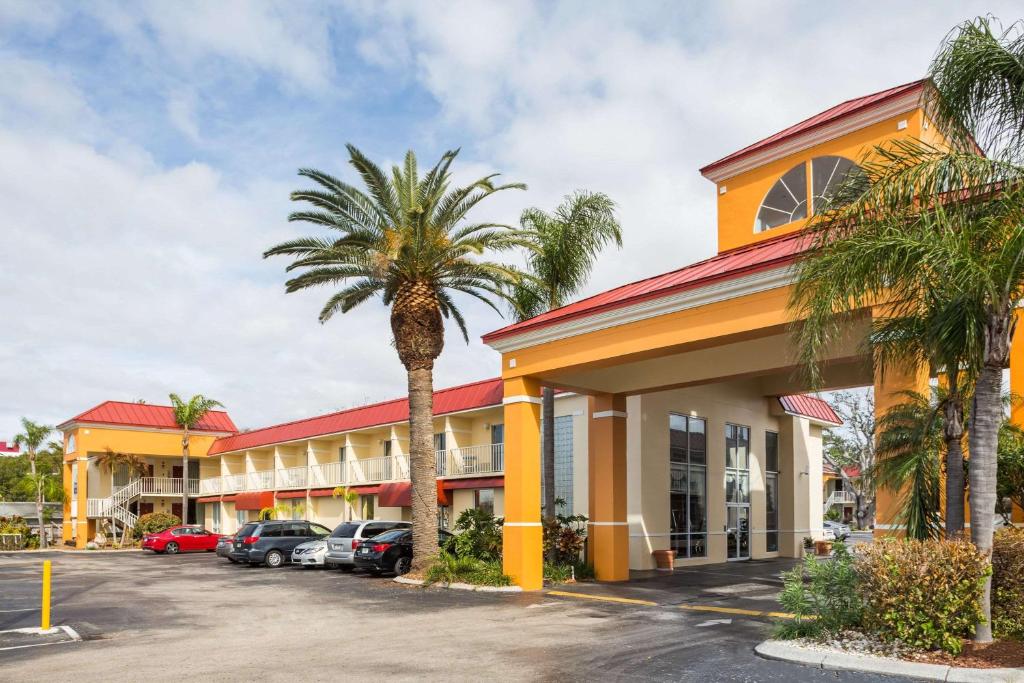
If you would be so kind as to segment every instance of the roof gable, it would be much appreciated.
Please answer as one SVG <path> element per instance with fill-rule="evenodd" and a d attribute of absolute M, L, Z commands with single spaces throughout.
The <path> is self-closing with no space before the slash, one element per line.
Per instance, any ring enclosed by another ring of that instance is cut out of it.
<path fill-rule="evenodd" d="M 782 408 L 786 413 L 808 418 L 814 421 L 836 426 L 841 426 L 843 421 L 828 402 L 819 398 L 803 394 L 777 397 Z"/>
<path fill-rule="evenodd" d="M 88 423 L 130 427 L 180 430 L 174 419 L 174 412 L 172 406 L 167 406 L 115 401 L 106 401 L 83 412 L 60 425 L 61 429 L 75 423 Z M 223 432 L 234 433 L 239 430 L 225 411 L 209 411 L 193 430 L 199 432 Z"/>

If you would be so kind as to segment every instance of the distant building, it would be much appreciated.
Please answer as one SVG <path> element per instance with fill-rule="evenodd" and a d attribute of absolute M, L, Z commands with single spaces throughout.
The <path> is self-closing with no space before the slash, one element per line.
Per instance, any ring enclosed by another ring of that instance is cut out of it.
<path fill-rule="evenodd" d="M 20 448 L 15 444 L 4 441 L 0 441 L 0 457 L 14 457 L 20 455 Z"/>

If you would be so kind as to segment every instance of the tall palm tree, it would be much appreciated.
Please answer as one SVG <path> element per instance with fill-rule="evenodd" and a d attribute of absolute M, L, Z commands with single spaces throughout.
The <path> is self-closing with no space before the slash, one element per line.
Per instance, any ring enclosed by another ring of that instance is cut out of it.
<path fill-rule="evenodd" d="M 182 440 L 182 522 L 188 525 L 188 494 L 189 472 L 190 442 L 190 433 L 212 409 L 224 406 L 219 402 L 199 394 L 193 396 L 186 403 L 177 394 L 171 393 L 169 397 L 173 410 L 175 422 L 183 431 Z"/>
<path fill-rule="evenodd" d="M 922 540 L 940 538 L 942 530 L 940 454 L 944 441 L 943 414 L 937 390 L 928 395 L 912 391 L 901 392 L 903 401 L 893 406 L 878 420 L 877 460 L 872 473 L 877 485 L 890 491 L 897 496 L 897 512 L 894 520 L 903 527 L 908 537 Z"/>
<path fill-rule="evenodd" d="M 286 270 L 302 272 L 286 282 L 287 293 L 315 287 L 346 285 L 329 297 L 318 317 L 322 323 L 377 296 L 390 308 L 390 322 L 395 348 L 407 374 L 410 421 L 410 470 L 413 492 L 414 570 L 421 570 L 438 552 L 436 528 L 436 467 L 433 446 L 433 367 L 444 346 L 444 319 L 451 318 L 469 342 L 464 320 L 451 295 L 457 291 L 478 298 L 496 310 L 495 299 L 507 299 L 507 290 L 522 278 L 516 269 L 481 258 L 486 251 L 498 251 L 525 245 L 517 229 L 493 222 L 466 222 L 467 214 L 484 199 L 502 190 L 526 188 L 521 184 L 495 184 L 496 173 L 459 187 L 453 186 L 450 168 L 459 150 L 445 152 L 438 163 L 421 177 L 414 152 L 407 152 L 402 166 L 393 166 L 390 176 L 352 145 L 347 145 L 349 160 L 363 182 L 364 190 L 315 169 L 301 169 L 298 174 L 316 183 L 316 189 L 293 192 L 291 198 L 310 207 L 290 214 L 289 220 L 310 223 L 337 231 L 334 235 L 299 238 L 268 249 L 263 256 L 285 255 L 295 259 Z"/>
<path fill-rule="evenodd" d="M 917 140 L 896 141 L 876 147 L 863 160 L 865 180 L 840 190 L 829 211 L 818 215 L 813 249 L 800 267 L 792 305 L 806 322 L 798 331 L 798 345 L 813 378 L 816 363 L 837 331 L 842 314 L 882 301 L 891 302 L 898 316 L 913 317 L 922 305 L 931 306 L 938 328 L 950 334 L 965 321 L 977 341 L 978 354 L 968 360 L 974 376 L 972 422 L 969 432 L 971 540 L 982 553 L 991 555 L 996 489 L 996 459 L 998 432 L 1002 416 L 1001 381 L 1015 330 L 1015 310 L 1024 298 L 1024 136 L 1024 24 L 1015 24 L 1005 31 L 996 31 L 992 20 L 981 18 L 957 26 L 945 39 L 930 68 L 929 108 L 951 143 L 940 147 Z M 990 642 L 990 579 L 983 592 L 983 621 L 975 630 L 976 642 Z"/>
<path fill-rule="evenodd" d="M 614 202 L 605 194 L 579 190 L 566 197 L 551 215 L 535 207 L 527 209 L 520 216 L 520 224 L 529 241 L 527 256 L 529 272 L 533 279 L 523 281 L 514 288 L 512 298 L 512 314 L 519 320 L 524 320 L 564 305 L 586 285 L 598 255 L 603 248 L 612 243 L 621 248 L 622 244 L 621 226 L 616 218 Z M 554 387 L 543 387 L 542 392 L 542 458 L 544 483 L 544 514 L 551 518 L 555 517 L 554 456 Z"/>
<path fill-rule="evenodd" d="M 43 520 L 43 481 L 38 477 L 36 460 L 40 448 L 55 429 L 51 426 L 35 423 L 22 416 L 21 421 L 23 432 L 14 437 L 14 444 L 25 450 L 30 466 L 30 476 L 33 482 L 35 504 L 36 508 L 39 535 L 41 548 L 47 548 L 47 542 Z"/>

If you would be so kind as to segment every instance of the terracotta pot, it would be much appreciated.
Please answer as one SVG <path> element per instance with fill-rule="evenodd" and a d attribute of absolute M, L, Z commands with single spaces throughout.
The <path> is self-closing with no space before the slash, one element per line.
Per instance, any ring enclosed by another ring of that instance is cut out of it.
<path fill-rule="evenodd" d="M 832 542 L 828 541 L 815 541 L 815 548 L 816 554 L 824 556 L 830 554 L 832 547 Z"/>
<path fill-rule="evenodd" d="M 673 571 L 674 567 L 675 551 L 667 549 L 663 550 L 656 550 L 652 552 L 658 569 L 661 570 Z"/>

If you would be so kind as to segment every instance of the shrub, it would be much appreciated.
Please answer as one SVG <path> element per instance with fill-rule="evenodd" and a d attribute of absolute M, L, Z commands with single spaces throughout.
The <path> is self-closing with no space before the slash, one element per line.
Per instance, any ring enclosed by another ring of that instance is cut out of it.
<path fill-rule="evenodd" d="M 544 563 L 544 579 L 549 582 L 554 583 L 566 583 L 572 581 L 588 581 L 594 579 L 594 571 L 593 566 L 581 561 L 574 564 L 558 564 Z"/>
<path fill-rule="evenodd" d="M 992 609 L 993 629 L 998 637 L 1024 639 L 1024 529 L 1010 527 L 999 530 L 995 535 L 993 548 Z"/>
<path fill-rule="evenodd" d="M 160 512 L 155 512 L 142 515 L 138 519 L 134 528 L 134 533 L 138 537 L 148 533 L 158 533 L 168 528 L 181 524 L 181 519 L 172 514 Z"/>
<path fill-rule="evenodd" d="M 819 560 L 812 556 L 806 557 L 803 564 L 784 574 L 784 588 L 780 597 L 780 602 L 786 610 L 794 614 L 794 618 L 779 624 L 776 630 L 778 637 L 787 638 L 832 634 L 860 623 L 863 606 L 857 588 L 857 575 L 854 558 L 843 541 L 837 541 L 834 545 L 834 555 L 831 559 Z"/>
<path fill-rule="evenodd" d="M 502 535 L 501 520 L 485 510 L 477 508 L 468 508 L 461 513 L 457 519 L 454 528 L 457 533 L 454 552 L 461 557 L 468 557 L 488 561 L 495 561 L 500 560 L 502 551 Z"/>
<path fill-rule="evenodd" d="M 857 564 L 859 587 L 864 603 L 863 626 L 883 640 L 896 640 L 912 647 L 927 649 L 941 649 L 955 655 L 962 650 L 961 638 L 969 634 L 982 617 L 980 602 L 983 582 L 989 571 L 989 562 L 966 540 L 950 541 L 885 539 L 866 548 Z"/>
<path fill-rule="evenodd" d="M 557 514 L 553 517 L 546 518 L 543 523 L 543 549 L 545 557 L 552 558 L 557 565 L 573 565 L 578 562 L 586 540 L 588 518 L 584 515 L 567 515 Z M 565 502 L 560 499 L 556 499 L 556 505 L 564 506 Z"/>
<path fill-rule="evenodd" d="M 495 560 L 485 561 L 469 556 L 461 556 L 441 550 L 428 566 L 424 577 L 427 584 L 436 583 L 467 583 L 476 585 L 499 586 L 508 586 L 512 584 L 512 579 L 503 573 L 500 562 Z"/>

